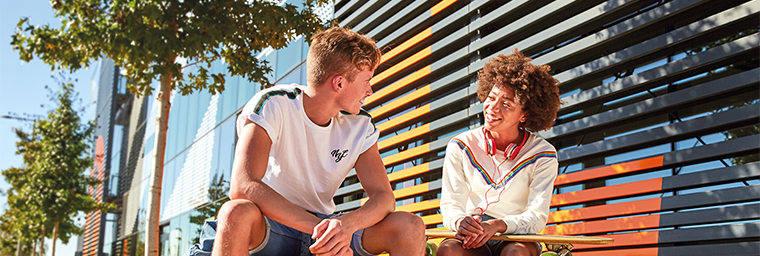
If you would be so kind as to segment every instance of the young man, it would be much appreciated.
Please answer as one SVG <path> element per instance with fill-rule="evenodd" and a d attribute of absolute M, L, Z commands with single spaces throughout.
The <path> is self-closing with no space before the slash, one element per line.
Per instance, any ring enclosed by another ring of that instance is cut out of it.
<path fill-rule="evenodd" d="M 332 28 L 314 35 L 307 59 L 307 86 L 290 85 L 274 87 L 257 93 L 246 105 L 237 121 L 239 140 L 236 146 L 230 189 L 230 200 L 222 206 L 218 216 L 218 222 L 205 224 L 199 244 L 190 249 L 190 255 L 208 255 L 213 243 L 213 255 L 369 255 L 387 252 L 393 255 L 422 255 L 425 247 L 424 224 L 419 217 L 411 213 L 395 212 L 395 200 L 376 144 L 379 134 L 370 117 L 361 107 L 365 98 L 372 94 L 370 81 L 382 55 L 371 38 L 344 28 Z M 358 209 L 346 214 L 332 214 L 335 208 L 332 198 L 347 174 L 353 167 L 369 199 Z"/>

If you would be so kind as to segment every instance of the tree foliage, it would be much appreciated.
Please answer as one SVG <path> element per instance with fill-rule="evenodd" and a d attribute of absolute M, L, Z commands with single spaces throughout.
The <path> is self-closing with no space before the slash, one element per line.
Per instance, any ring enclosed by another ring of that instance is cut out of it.
<path fill-rule="evenodd" d="M 32 25 L 27 17 L 18 21 L 16 33 L 12 37 L 12 46 L 19 51 L 21 60 L 30 61 L 35 55 L 53 68 L 72 71 L 89 66 L 90 61 L 104 57 L 114 60 L 118 66 L 124 67 L 131 82 L 129 86 L 132 93 L 148 94 L 152 92 L 151 82 L 160 76 L 171 75 L 173 87 L 185 94 L 198 90 L 208 89 L 212 94 L 223 91 L 226 74 L 209 72 L 211 63 L 221 59 L 228 63 L 227 72 L 231 75 L 239 75 L 262 84 L 269 84 L 265 74 L 271 71 L 266 62 L 256 58 L 256 54 L 269 47 L 280 49 L 297 36 L 309 35 L 326 24 L 313 13 L 313 7 L 329 2 L 325 0 L 305 0 L 302 9 L 288 3 L 282 6 L 269 0 L 213 0 L 51 0 L 55 15 L 62 20 L 62 28 L 53 28 L 48 25 L 38 26 Z M 192 65 L 197 64 L 192 71 L 179 72 L 183 69 L 182 64 L 174 61 L 179 57 L 186 58 Z"/>
<path fill-rule="evenodd" d="M 26 17 L 19 21 L 11 43 L 23 61 L 31 61 L 35 55 L 52 68 L 74 72 L 80 68 L 89 66 L 90 61 L 105 57 L 115 61 L 116 65 L 124 69 L 130 91 L 138 95 L 151 94 L 154 89 L 151 84 L 155 80 L 160 81 L 156 120 L 155 159 L 149 182 L 148 212 L 146 218 L 146 255 L 158 255 L 158 214 L 170 103 L 170 91 L 177 90 L 184 95 L 200 90 L 207 90 L 213 94 L 223 91 L 226 77 L 225 72 L 213 73 L 209 71 L 212 63 L 219 60 L 226 62 L 227 74 L 241 76 L 264 86 L 269 84 L 266 74 L 272 70 L 265 61 L 260 61 L 256 55 L 269 48 L 279 49 L 300 35 L 305 35 L 308 42 L 312 33 L 328 25 L 313 13 L 314 6 L 326 4 L 329 0 L 304 0 L 302 9 L 290 4 L 281 5 L 271 0 L 89 0 L 51 0 L 55 15 L 63 21 L 61 28 L 32 25 Z"/>
<path fill-rule="evenodd" d="M 88 192 L 89 187 L 99 184 L 98 180 L 85 176 L 85 171 L 93 166 L 93 160 L 89 157 L 92 141 L 92 137 L 95 126 L 93 122 L 82 123 L 79 112 L 73 108 L 74 99 L 73 85 L 69 82 L 62 85 L 62 89 L 54 97 L 57 102 L 57 107 L 48 113 L 47 117 L 34 122 L 31 133 L 15 128 L 15 133 L 19 140 L 16 144 L 18 154 L 23 156 L 24 167 L 18 168 L 12 167 L 2 172 L 5 179 L 12 187 L 7 191 L 9 208 L 3 216 L 3 230 L 21 235 L 22 243 L 30 246 L 35 239 L 40 239 L 43 235 L 47 237 L 58 237 L 67 244 L 72 236 L 81 234 L 82 230 L 73 222 L 80 211 L 109 210 L 113 205 L 101 203 L 93 199 Z"/>
<path fill-rule="evenodd" d="M 194 215 L 190 217 L 190 223 L 195 224 L 196 228 L 194 231 L 192 241 L 197 242 L 200 237 L 202 227 L 206 220 L 216 218 L 222 205 L 229 200 L 227 193 L 229 190 L 228 184 L 229 182 L 224 179 L 224 174 L 221 175 L 215 174 L 212 180 L 212 182 L 207 191 L 210 203 L 198 209 Z"/>

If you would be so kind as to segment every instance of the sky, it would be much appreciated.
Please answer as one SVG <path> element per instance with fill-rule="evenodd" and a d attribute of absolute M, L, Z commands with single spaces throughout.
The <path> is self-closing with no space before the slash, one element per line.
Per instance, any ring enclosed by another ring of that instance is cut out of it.
<path fill-rule="evenodd" d="M 18 54 L 11 46 L 11 36 L 15 31 L 19 19 L 23 17 L 30 17 L 30 24 L 41 25 L 48 24 L 52 27 L 60 27 L 60 20 L 55 17 L 49 1 L 45 0 L 0 0 L 0 115 L 6 115 L 10 112 L 20 114 L 44 115 L 56 105 L 47 98 L 49 94 L 45 87 L 60 88 L 56 79 L 60 77 L 58 71 L 51 71 L 51 67 L 40 60 L 35 59 L 28 63 L 21 61 Z M 27 131 L 31 130 L 29 122 L 0 118 L 0 170 L 4 170 L 10 167 L 19 167 L 23 165 L 23 161 L 20 155 L 15 154 L 17 138 L 13 132 L 14 127 Z M 81 69 L 73 73 L 65 72 L 66 77 L 78 80 L 74 82 L 75 88 L 83 102 L 81 106 L 86 107 L 86 111 L 83 115 L 84 118 L 92 118 L 90 113 L 95 109 L 89 105 L 95 98 L 90 98 L 91 82 L 96 69 L 97 63 L 93 62 L 89 69 Z M 77 238 L 72 238 L 67 246 L 58 241 L 56 248 L 56 255 L 63 256 L 75 255 Z M 0 211 L 7 209 L 6 196 L 0 196 Z M 52 240 L 46 241 L 47 247 L 46 255 L 51 255 Z M 1 178 L 0 187 L 4 192 L 10 186 Z"/>

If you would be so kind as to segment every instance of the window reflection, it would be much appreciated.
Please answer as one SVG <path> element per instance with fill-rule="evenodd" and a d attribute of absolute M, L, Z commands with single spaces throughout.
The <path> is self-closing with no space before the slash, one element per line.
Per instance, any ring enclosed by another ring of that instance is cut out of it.
<path fill-rule="evenodd" d="M 278 51 L 277 62 L 276 75 L 276 79 L 280 79 L 287 74 L 297 66 L 301 63 L 302 59 L 301 49 L 303 44 L 303 36 L 299 37 L 299 38 L 288 43 L 288 46 Z"/>

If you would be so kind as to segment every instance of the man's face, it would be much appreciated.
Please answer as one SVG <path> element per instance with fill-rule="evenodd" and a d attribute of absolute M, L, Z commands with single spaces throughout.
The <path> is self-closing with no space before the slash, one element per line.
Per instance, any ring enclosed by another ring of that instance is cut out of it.
<path fill-rule="evenodd" d="M 344 111 L 354 114 L 358 114 L 361 107 L 362 107 L 364 99 L 373 93 L 370 83 L 370 81 L 374 74 L 374 70 L 368 69 L 358 71 L 354 77 L 354 80 L 349 82 L 347 78 L 343 80 L 342 89 L 339 101 L 339 107 Z"/>

